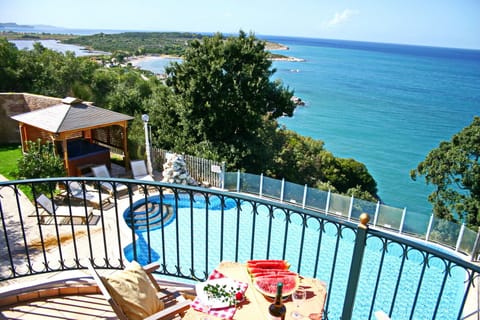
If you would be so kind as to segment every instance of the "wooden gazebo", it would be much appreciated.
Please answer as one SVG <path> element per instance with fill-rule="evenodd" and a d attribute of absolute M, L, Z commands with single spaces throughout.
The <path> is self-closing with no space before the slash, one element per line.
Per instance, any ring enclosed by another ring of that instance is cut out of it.
<path fill-rule="evenodd" d="M 51 141 L 55 144 L 58 154 L 63 157 L 68 177 L 82 175 L 84 171 L 94 165 L 105 164 L 110 168 L 110 151 L 123 152 L 125 167 L 129 165 L 129 157 L 127 143 L 127 133 L 128 119 L 132 121 L 133 117 L 91 105 L 74 98 L 64 98 L 62 103 L 45 108 L 13 116 L 12 119 L 19 121 L 19 126 L 23 151 L 28 153 L 26 142 L 39 140 L 46 141 Z"/>

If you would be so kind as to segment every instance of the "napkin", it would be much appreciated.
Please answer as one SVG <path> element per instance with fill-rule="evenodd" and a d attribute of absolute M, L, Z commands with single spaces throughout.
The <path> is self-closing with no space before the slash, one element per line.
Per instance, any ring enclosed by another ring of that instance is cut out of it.
<path fill-rule="evenodd" d="M 232 319 L 236 311 L 236 307 L 234 306 L 218 309 L 208 309 L 208 307 L 204 306 L 198 297 L 192 302 L 191 307 L 195 310 L 209 314 L 213 316 L 218 317 L 224 319 Z M 226 277 L 222 273 L 215 269 L 208 278 L 208 280 L 219 279 Z M 238 285 L 243 295 L 248 288 L 248 284 L 243 282 L 233 280 L 238 284 Z"/>

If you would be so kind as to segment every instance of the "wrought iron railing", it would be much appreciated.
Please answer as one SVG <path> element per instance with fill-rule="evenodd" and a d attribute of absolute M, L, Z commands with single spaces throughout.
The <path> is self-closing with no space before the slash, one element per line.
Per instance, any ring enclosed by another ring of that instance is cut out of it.
<path fill-rule="evenodd" d="M 325 282 L 328 294 L 324 310 L 324 319 L 373 319 L 375 311 L 382 310 L 395 319 L 460 319 L 470 311 L 465 308 L 467 296 L 472 292 L 472 284 L 479 274 L 480 267 L 465 260 L 457 253 L 426 243 L 419 242 L 340 218 L 335 215 L 327 215 L 291 203 L 210 189 L 124 179 L 106 179 L 101 181 L 113 183 L 116 188 L 110 203 L 104 203 L 105 195 L 99 191 L 100 180 L 93 178 L 55 178 L 19 181 L 0 182 L 0 256 L 0 285 L 6 280 L 51 272 L 86 268 L 85 259 L 92 259 L 99 268 L 121 269 L 127 260 L 134 259 L 143 263 L 157 261 L 161 264 L 160 275 L 183 281 L 202 281 L 223 260 L 244 262 L 249 259 L 287 259 L 291 264 L 291 269 L 305 276 L 317 278 Z M 79 202 L 69 193 L 68 181 L 78 181 L 86 189 L 95 189 L 102 204 L 90 216 L 88 207 L 93 203 Z M 56 212 L 48 216 L 38 207 L 37 203 L 26 198 L 21 189 L 29 189 L 35 198 L 42 192 L 59 205 L 67 207 L 67 214 L 61 216 Z M 78 216 L 68 209 L 74 206 L 83 208 L 83 216 Z M 127 193 L 123 196 L 119 193 L 121 184 L 127 185 Z"/>

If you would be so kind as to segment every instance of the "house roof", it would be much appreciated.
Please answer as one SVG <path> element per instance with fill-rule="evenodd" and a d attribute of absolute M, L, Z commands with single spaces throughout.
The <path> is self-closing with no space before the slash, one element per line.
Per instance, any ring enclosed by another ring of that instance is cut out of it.
<path fill-rule="evenodd" d="M 106 126 L 110 124 L 134 119 L 133 117 L 116 112 L 80 102 L 77 100 L 68 101 L 64 99 L 63 103 L 45 108 L 13 116 L 11 118 L 18 121 L 41 129 L 53 133 L 58 133 L 79 130 L 87 128 Z"/>

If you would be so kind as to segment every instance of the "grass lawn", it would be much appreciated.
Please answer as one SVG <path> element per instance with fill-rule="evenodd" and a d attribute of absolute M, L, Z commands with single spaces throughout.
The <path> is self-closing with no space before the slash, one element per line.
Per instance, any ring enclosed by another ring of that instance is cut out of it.
<path fill-rule="evenodd" d="M 20 145 L 0 145 L 0 174 L 7 178 L 9 180 L 16 180 L 15 172 L 17 171 L 17 162 L 22 156 L 22 150 Z M 30 187 L 22 185 L 18 187 L 29 199 L 33 199 L 32 193 Z"/>
<path fill-rule="evenodd" d="M 2 145 L 0 148 L 0 174 L 4 176 L 10 180 L 15 180 L 15 176 L 14 174 L 17 170 L 17 162 L 21 157 L 22 153 L 20 145 Z"/>

